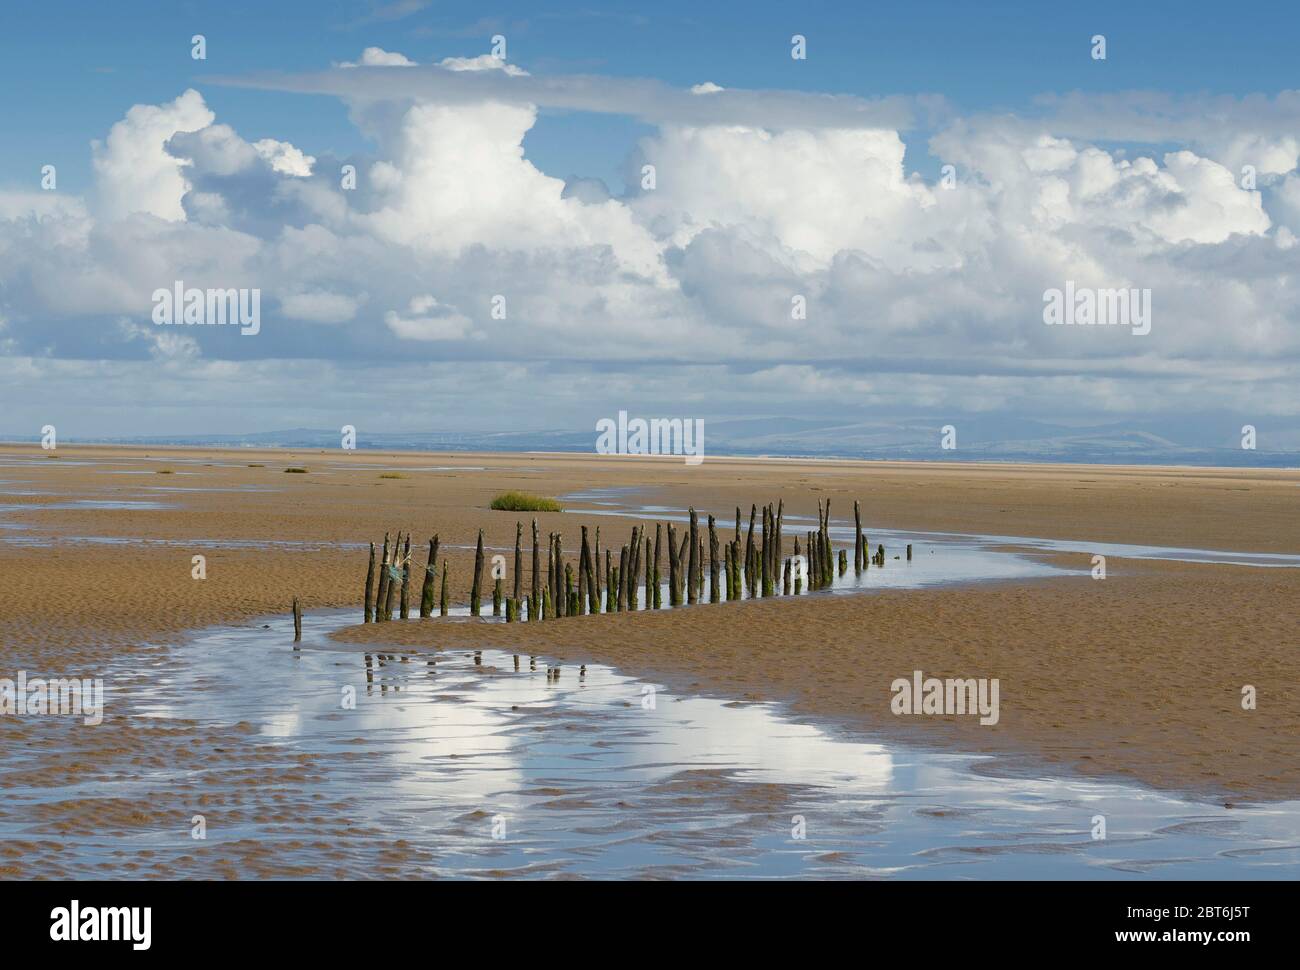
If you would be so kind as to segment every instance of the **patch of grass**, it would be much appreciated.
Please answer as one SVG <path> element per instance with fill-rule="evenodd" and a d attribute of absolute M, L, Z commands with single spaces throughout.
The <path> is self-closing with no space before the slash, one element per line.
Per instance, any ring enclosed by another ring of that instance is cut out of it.
<path fill-rule="evenodd" d="M 534 495 L 529 493 L 511 490 L 498 495 L 490 502 L 490 508 L 494 510 L 521 511 L 541 511 L 558 512 L 563 510 L 559 503 L 553 499 Z"/>
<path fill-rule="evenodd" d="M 381 479 L 404 479 L 408 477 L 407 475 L 397 472 L 385 472 L 377 476 Z"/>
<path fill-rule="evenodd" d="M 284 473 L 304 474 L 308 473 L 307 468 L 297 467 L 288 467 L 284 469 Z"/>

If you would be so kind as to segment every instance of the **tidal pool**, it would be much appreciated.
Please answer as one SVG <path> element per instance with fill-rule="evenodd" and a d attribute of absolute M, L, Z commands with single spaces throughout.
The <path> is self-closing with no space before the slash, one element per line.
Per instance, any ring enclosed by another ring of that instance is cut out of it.
<path fill-rule="evenodd" d="M 136 719 L 183 719 L 196 729 L 244 727 L 245 741 L 222 751 L 219 769 L 201 777 L 166 764 L 142 764 L 131 776 L 40 790 L 41 800 L 139 796 L 192 781 L 195 806 L 272 805 L 289 796 L 315 804 L 316 819 L 241 810 L 234 822 L 210 824 L 203 844 L 190 840 L 185 818 L 166 830 L 134 834 L 126 846 L 105 834 L 68 840 L 59 861 L 105 876 L 126 874 L 116 867 L 142 849 L 180 875 L 203 876 L 206 847 L 263 843 L 275 860 L 319 876 L 363 878 L 377 873 L 431 877 L 1110 879 L 1207 878 L 1294 879 L 1300 872 L 1300 802 L 1223 807 L 1123 783 L 1063 777 L 994 777 L 979 770 L 986 758 L 848 738 L 816 724 L 790 720 L 776 707 L 678 695 L 605 666 L 564 664 L 553 680 L 547 658 L 488 651 L 433 652 L 440 620 L 426 621 L 431 649 L 426 654 L 367 652 L 327 639 L 331 631 L 356 621 L 355 611 L 309 614 L 296 650 L 288 617 L 201 632 L 146 671 L 123 669 L 121 690 L 108 670 L 110 708 Z M 266 765 L 279 762 L 304 765 L 290 785 L 247 784 Z M 346 837 L 320 841 L 326 803 L 348 818 Z M 12 811 L 0 817 L 0 839 L 39 833 Z M 1091 838 L 1098 815 L 1106 816 L 1107 838 Z"/>

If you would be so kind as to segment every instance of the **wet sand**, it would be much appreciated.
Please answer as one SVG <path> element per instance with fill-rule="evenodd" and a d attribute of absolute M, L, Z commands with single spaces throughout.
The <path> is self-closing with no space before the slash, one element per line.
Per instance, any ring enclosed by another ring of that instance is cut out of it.
<path fill-rule="evenodd" d="M 554 496 L 597 488 L 640 489 L 638 501 L 717 512 L 729 524 L 735 505 L 784 499 L 788 513 L 813 514 L 818 499 L 831 499 L 833 518 L 851 516 L 853 498 L 861 499 L 868 526 L 1279 553 L 1300 553 L 1300 473 L 1268 470 L 709 460 L 694 469 L 678 461 L 560 455 L 402 455 L 172 449 L 62 448 L 52 460 L 34 446 L 0 447 L 0 503 L 25 507 L 1 516 L 0 546 L 0 663 L 7 669 L 90 675 L 109 658 L 137 652 L 143 664 L 190 629 L 284 612 L 296 594 L 308 608 L 360 606 L 366 552 L 348 547 L 408 527 L 420 538 L 437 531 L 452 567 L 454 599 L 465 601 L 477 527 L 486 528 L 488 546 L 512 547 L 517 514 L 486 509 L 492 495 L 512 487 Z M 1300 665 L 1295 652 L 1300 570 L 1110 560 L 1105 582 L 1088 578 L 1086 556 L 1065 556 L 1078 575 L 1014 583 L 715 605 L 673 613 L 588 617 L 517 627 L 415 621 L 343 631 L 342 641 L 399 643 L 414 647 L 488 646 L 614 664 L 627 673 L 739 700 L 779 699 L 800 715 L 833 721 L 851 732 L 888 732 L 906 740 L 1048 760 L 1088 774 L 1113 774 L 1164 787 L 1244 800 L 1300 796 Z M 916 669 L 935 676 L 996 677 L 1001 681 L 1001 722 L 992 728 L 961 718 L 895 717 L 889 713 L 889 683 Z M 130 729 L 110 713 L 105 730 L 68 732 L 68 752 L 51 770 L 99 771 L 172 757 L 200 740 L 182 724 Z M 541 531 L 564 531 L 574 551 L 579 524 L 598 522 L 621 542 L 633 521 L 559 513 L 538 516 Z M 49 721 L 4 719 L 0 742 L 7 752 L 42 743 Z M 25 509 L 68 501 L 152 501 L 169 507 Z M 1246 683 L 1258 688 L 1259 710 L 1242 711 L 1239 692 Z M 207 580 L 190 578 L 193 554 L 207 556 Z M 221 541 L 313 543 L 222 548 Z M 68 535 L 125 540 L 120 544 L 69 541 Z M 0 785 L 29 783 L 10 771 Z M 405 478 L 379 478 L 388 467 Z"/>

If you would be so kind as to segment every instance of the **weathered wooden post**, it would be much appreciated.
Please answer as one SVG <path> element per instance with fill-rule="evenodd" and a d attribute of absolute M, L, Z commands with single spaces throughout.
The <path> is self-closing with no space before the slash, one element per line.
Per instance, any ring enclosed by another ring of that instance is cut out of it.
<path fill-rule="evenodd" d="M 404 620 L 409 618 L 411 566 L 410 543 L 410 533 L 406 537 L 403 551 L 402 570 L 402 580 L 400 594 L 400 618 Z"/>
<path fill-rule="evenodd" d="M 720 580 L 719 543 L 715 517 L 709 513 L 708 519 L 709 553 L 709 594 L 710 602 L 715 603 L 720 602 L 721 598 Z"/>
<path fill-rule="evenodd" d="M 420 618 L 426 618 L 431 616 L 434 608 L 435 590 L 434 591 L 437 555 L 441 539 L 436 535 L 430 539 L 429 552 L 422 584 L 420 608 Z"/>
<path fill-rule="evenodd" d="M 628 550 L 625 602 L 629 610 L 634 611 L 638 609 L 638 583 L 640 548 L 639 527 L 634 525 Z"/>
<path fill-rule="evenodd" d="M 841 577 L 845 575 L 848 569 L 847 550 L 842 548 L 838 553 L 838 558 L 839 574 Z"/>
<path fill-rule="evenodd" d="M 294 597 L 292 603 L 292 610 L 294 626 L 294 643 L 301 642 L 302 630 L 302 613 L 300 604 L 298 598 Z"/>
<path fill-rule="evenodd" d="M 517 521 L 515 554 L 514 559 L 513 598 L 515 606 L 515 613 L 517 619 L 518 607 L 522 594 L 522 523 Z"/>
<path fill-rule="evenodd" d="M 670 522 L 667 526 L 667 533 L 669 564 L 669 597 L 670 607 L 676 607 L 680 605 L 678 597 L 678 573 L 679 567 L 677 549 L 675 526 Z"/>
<path fill-rule="evenodd" d="M 748 594 L 752 598 L 756 593 L 755 556 L 754 533 L 756 514 L 756 505 L 752 504 L 746 541 L 745 558 L 745 577 Z"/>
<path fill-rule="evenodd" d="M 855 574 L 861 573 L 865 565 L 865 557 L 864 538 L 862 533 L 860 509 L 860 503 L 855 498 L 854 503 L 855 533 L 855 543 L 854 566 Z"/>
<path fill-rule="evenodd" d="M 565 563 L 564 569 L 565 575 L 565 582 L 564 582 L 566 606 L 564 616 L 573 615 L 578 612 L 576 601 L 577 594 L 574 588 L 574 582 L 573 569 L 571 564 Z"/>
<path fill-rule="evenodd" d="M 883 544 L 879 544 L 877 553 L 878 565 L 883 568 L 885 562 L 885 551 Z"/>
<path fill-rule="evenodd" d="M 400 549 L 403 535 L 399 532 L 393 548 L 393 562 L 389 568 L 389 581 L 385 598 L 384 617 L 385 621 L 391 621 L 396 603 L 398 590 L 400 585 L 399 581 Z"/>
<path fill-rule="evenodd" d="M 645 601 L 647 610 L 655 608 L 654 595 L 655 590 L 652 553 L 652 543 L 647 535 L 644 540 L 645 550 Z"/>
<path fill-rule="evenodd" d="M 584 548 L 587 548 L 587 562 L 588 578 L 587 582 L 588 596 L 588 613 L 597 614 L 601 613 L 600 590 L 598 578 L 599 568 L 599 556 L 596 552 L 594 559 L 590 550 L 587 546 L 587 540 L 586 531 L 584 526 L 583 535 Z"/>
<path fill-rule="evenodd" d="M 588 551 L 584 527 L 579 553 L 579 559 L 577 573 L 577 590 L 578 604 L 575 613 L 580 616 L 586 611 L 588 598 L 587 576 L 588 556 Z"/>
<path fill-rule="evenodd" d="M 699 567 L 697 560 L 698 534 L 698 516 L 694 507 L 689 507 L 688 537 L 689 545 L 687 567 L 687 604 L 695 604 L 698 598 L 696 572 Z"/>
<path fill-rule="evenodd" d="M 373 601 L 376 566 L 376 556 L 374 542 L 369 542 L 369 561 L 364 593 L 364 603 L 363 607 L 364 617 L 363 622 L 368 623 L 373 622 L 374 616 L 374 606 Z"/>
<path fill-rule="evenodd" d="M 444 617 L 448 616 L 449 610 L 448 576 L 449 572 L 449 563 L 445 563 L 443 569 L 440 600 L 440 615 Z"/>
<path fill-rule="evenodd" d="M 600 529 L 598 524 L 595 530 L 594 544 L 593 575 L 595 586 L 596 602 L 600 604 L 602 591 L 601 584 L 602 580 L 601 563 L 601 556 L 599 544 L 599 539 Z M 593 612 L 600 612 L 598 609 Z"/>
<path fill-rule="evenodd" d="M 906 561 L 912 561 L 912 544 L 908 543 L 906 547 Z"/>
<path fill-rule="evenodd" d="M 661 541 L 662 523 L 656 523 L 656 533 L 654 543 L 653 566 L 653 607 L 659 610 L 662 606 L 661 579 L 660 569 L 661 565 Z"/>
<path fill-rule="evenodd" d="M 784 560 L 782 591 L 783 589 L 783 595 L 791 595 L 791 573 L 792 565 L 790 557 Z"/>
<path fill-rule="evenodd" d="M 480 615 L 481 609 L 481 590 L 484 553 L 483 546 L 483 530 L 479 528 L 476 548 L 474 572 L 472 579 L 470 603 L 471 615 L 476 617 Z"/>
<path fill-rule="evenodd" d="M 605 612 L 610 613 L 615 612 L 615 605 L 616 591 L 614 585 L 614 575 L 610 551 L 607 547 L 605 551 Z"/>
<path fill-rule="evenodd" d="M 389 577 L 388 570 L 390 560 L 389 537 L 387 533 L 385 535 L 378 581 L 378 585 L 375 606 L 375 621 L 380 623 L 383 619 L 383 610 L 386 600 Z"/>
<path fill-rule="evenodd" d="M 621 612 L 628 609 L 628 547 L 624 546 L 619 555 L 619 598 L 617 598 L 617 609 Z"/>
<path fill-rule="evenodd" d="M 501 616 L 502 604 L 502 582 L 499 576 L 494 579 L 493 594 L 493 616 Z"/>
<path fill-rule="evenodd" d="M 537 521 L 534 517 L 532 521 L 532 562 L 531 593 L 528 618 L 529 622 L 540 620 L 540 611 L 539 607 L 541 602 L 539 565 L 539 534 Z"/>

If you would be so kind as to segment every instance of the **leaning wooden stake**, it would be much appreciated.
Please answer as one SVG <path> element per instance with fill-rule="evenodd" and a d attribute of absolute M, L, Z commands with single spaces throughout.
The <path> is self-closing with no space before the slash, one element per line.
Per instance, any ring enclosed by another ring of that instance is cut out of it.
<path fill-rule="evenodd" d="M 300 642 L 302 635 L 302 613 L 300 604 L 298 598 L 294 597 L 292 603 L 292 610 L 294 626 L 294 642 Z"/>
<path fill-rule="evenodd" d="M 376 557 L 375 546 L 372 541 L 369 545 L 369 562 L 364 594 L 364 623 L 374 622 L 374 605 L 373 601 L 376 567 Z"/>

